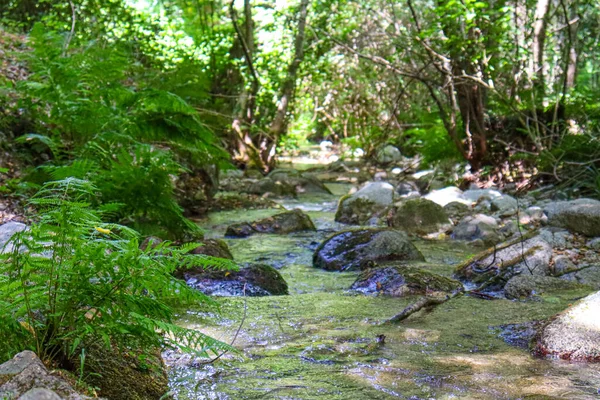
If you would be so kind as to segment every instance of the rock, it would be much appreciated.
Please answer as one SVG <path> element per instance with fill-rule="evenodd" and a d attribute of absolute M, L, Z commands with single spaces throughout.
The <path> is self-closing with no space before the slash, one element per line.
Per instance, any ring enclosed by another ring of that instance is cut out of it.
<path fill-rule="evenodd" d="M 472 216 L 468 216 L 462 219 L 454 229 L 452 235 L 452 239 L 471 241 L 481 239 L 485 245 L 491 246 L 501 241 L 498 231 L 498 224 L 494 218 L 481 214 L 477 214 Z"/>
<path fill-rule="evenodd" d="M 506 280 L 516 275 L 528 273 L 545 276 L 550 275 L 550 269 L 549 265 L 552 255 L 552 247 L 539 235 L 529 239 L 525 238 L 521 239 L 517 239 L 497 246 L 498 250 L 489 249 L 475 256 L 469 260 L 459 265 L 456 269 L 455 274 L 458 278 L 467 280 L 476 283 L 482 283 L 494 277 L 499 276 Z"/>
<path fill-rule="evenodd" d="M 297 194 L 308 193 L 312 193 L 331 194 L 331 192 L 315 175 L 308 173 L 301 173 L 296 170 L 289 170 L 277 169 L 268 174 L 268 178 L 275 182 L 277 184 L 292 186 Z"/>
<path fill-rule="evenodd" d="M 502 195 L 502 196 L 491 199 L 491 204 L 490 209 L 497 214 L 502 218 L 511 216 L 516 214 L 518 206 L 518 201 L 514 198 L 508 195 Z"/>
<path fill-rule="evenodd" d="M 571 259 L 566 255 L 558 255 L 553 258 L 553 262 L 552 275 L 563 275 L 569 272 L 569 271 L 573 271 L 577 269 L 577 268 Z"/>
<path fill-rule="evenodd" d="M 313 265 L 318 268 L 329 270 L 342 271 L 363 269 L 369 267 L 373 262 L 396 261 L 424 260 L 423 256 L 419 251 L 410 241 L 407 235 L 403 232 L 387 228 L 370 228 L 340 232 L 329 238 L 318 247 L 313 256 Z"/>
<path fill-rule="evenodd" d="M 463 197 L 463 192 L 458 188 L 453 186 L 449 186 L 436 190 L 434 190 L 422 197 L 428 200 L 432 201 L 438 204 L 442 207 L 450 203 L 457 202 L 465 204 L 469 206 L 474 202 L 467 200 Z"/>
<path fill-rule="evenodd" d="M 312 230 L 317 230 L 309 216 L 299 209 L 293 210 L 282 213 L 250 223 L 240 223 L 229 226 L 226 231 L 225 236 L 234 237 L 246 237 L 256 233 L 265 233 L 284 234 L 301 231 Z"/>
<path fill-rule="evenodd" d="M 499 191 L 492 189 L 471 189 L 466 191 L 462 193 L 462 198 L 472 203 L 476 203 L 485 197 L 492 199 L 497 198 L 503 196 Z"/>
<path fill-rule="evenodd" d="M 600 318 L 598 318 L 598 310 L 600 310 L 600 291 L 586 297 L 562 313 L 558 314 L 540 331 L 535 349 L 536 355 L 557 357 L 564 359 L 578 361 L 600 362 Z"/>
<path fill-rule="evenodd" d="M 586 246 L 593 250 L 598 251 L 600 252 L 600 237 L 587 241 Z"/>
<path fill-rule="evenodd" d="M 420 195 L 419 190 L 417 186 L 414 182 L 410 181 L 403 181 L 398 184 L 396 188 L 396 193 L 400 196 L 405 196 Z"/>
<path fill-rule="evenodd" d="M 499 337 L 508 344 L 529 350 L 530 346 L 542 324 L 540 321 L 531 321 L 517 324 L 511 324 L 501 325 L 497 327 L 500 331 Z"/>
<path fill-rule="evenodd" d="M 443 292 L 448 293 L 463 289 L 462 284 L 455 280 L 441 276 L 419 268 L 404 266 L 390 266 L 386 267 L 380 267 L 370 268 L 362 272 L 350 288 L 365 294 L 374 294 L 378 293 L 394 297 L 401 297 L 406 295 L 423 294 L 431 294 L 431 292 Z"/>
<path fill-rule="evenodd" d="M 13 245 L 7 245 L 7 242 L 11 239 L 13 235 L 19 232 L 23 231 L 28 227 L 24 224 L 19 222 L 10 221 L 1 225 L 0 226 L 0 253 L 9 252 L 13 250 Z"/>
<path fill-rule="evenodd" d="M 386 165 L 392 163 L 400 161 L 402 157 L 400 150 L 394 146 L 390 145 L 385 145 L 378 150 L 376 155 L 376 159 L 377 163 Z"/>
<path fill-rule="evenodd" d="M 388 183 L 380 182 L 370 182 L 355 193 L 341 198 L 335 216 L 335 221 L 348 224 L 364 224 L 370 219 L 377 216 L 382 215 L 393 202 L 394 194 L 394 187 Z"/>
<path fill-rule="evenodd" d="M 566 281 L 554 277 L 533 275 L 525 273 L 527 274 L 516 275 L 509 279 L 504 288 L 506 298 L 511 299 L 521 299 L 530 297 L 534 295 L 538 295 L 547 292 L 554 292 L 562 290 L 569 290 L 586 288 L 587 287 L 573 282 Z"/>
<path fill-rule="evenodd" d="M 388 219 L 388 224 L 395 228 L 401 229 L 407 232 L 422 235 L 426 235 L 450 229 L 452 224 L 444 210 L 441 206 L 429 200 L 422 199 L 413 199 L 402 202 L 392 210 L 391 216 Z"/>
<path fill-rule="evenodd" d="M 114 400 L 153 400 L 162 398 L 169 391 L 166 367 L 161 356 L 159 348 L 130 349 L 124 348 L 120 349 L 114 345 L 108 348 L 100 337 L 90 341 L 85 347 L 86 352 L 83 373 L 87 384 L 99 389 L 99 397 Z M 73 363 L 79 367 L 81 361 L 77 359 Z"/>
<path fill-rule="evenodd" d="M 194 250 L 190 251 L 190 254 L 201 255 L 206 255 L 208 256 L 226 259 L 233 260 L 233 256 L 230 251 L 225 241 L 217 239 L 208 239 L 200 243 Z"/>
<path fill-rule="evenodd" d="M 288 183 L 282 182 L 276 182 L 269 178 L 263 178 L 250 185 L 248 189 L 248 193 L 262 196 L 266 196 L 270 195 L 275 196 L 295 196 L 296 192 L 295 187 Z"/>
<path fill-rule="evenodd" d="M 561 279 L 576 282 L 581 284 L 590 286 L 597 290 L 600 290 L 600 265 L 595 266 L 591 266 L 583 267 L 576 271 L 561 276 Z"/>
<path fill-rule="evenodd" d="M 600 201 L 584 198 L 575 200 L 554 202 L 547 204 L 544 208 L 544 212 L 548 217 L 548 225 L 567 229 L 572 232 L 579 233 L 591 237 L 600 236 Z"/>
<path fill-rule="evenodd" d="M 531 206 L 526 209 L 522 212 L 520 212 L 519 218 L 519 222 L 523 225 L 534 224 L 539 222 L 543 220 L 544 214 L 542 208 L 537 206 Z"/>
<path fill-rule="evenodd" d="M 60 396 L 57 395 L 54 391 L 44 388 L 33 388 L 28 391 L 17 399 L 20 400 L 62 400 Z"/>
<path fill-rule="evenodd" d="M 539 236 L 549 243 L 552 247 L 560 249 L 571 248 L 574 237 L 570 232 L 557 228 L 544 228 L 539 231 Z"/>
<path fill-rule="evenodd" d="M 452 219 L 458 221 L 471 213 L 472 211 L 471 207 L 461 202 L 454 201 L 442 206 L 447 215 Z"/>
<path fill-rule="evenodd" d="M 0 365 L 0 399 L 14 399 L 21 398 L 30 399 L 39 397 L 31 397 L 34 395 L 45 395 L 47 399 L 61 399 L 72 400 L 87 399 L 87 397 L 78 395 L 68 382 L 57 376 L 52 375 L 46 368 L 36 354 L 31 351 L 24 351 L 14 356 L 12 359 Z"/>
<path fill-rule="evenodd" d="M 147 236 L 142 242 L 139 246 L 141 250 L 145 251 L 149 247 L 152 249 L 156 248 L 159 244 L 163 242 L 163 240 L 155 236 Z"/>
<path fill-rule="evenodd" d="M 199 290 L 208 295 L 221 296 L 259 296 L 282 295 L 288 294 L 288 286 L 281 274 L 274 268 L 268 265 L 260 264 L 254 264 L 236 271 L 226 271 L 204 270 L 202 268 L 183 271 L 183 276 L 189 286 Z"/>

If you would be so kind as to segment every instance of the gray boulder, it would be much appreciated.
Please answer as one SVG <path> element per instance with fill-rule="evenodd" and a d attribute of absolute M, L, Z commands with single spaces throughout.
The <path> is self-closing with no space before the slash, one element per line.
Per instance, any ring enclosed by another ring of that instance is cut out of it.
<path fill-rule="evenodd" d="M 579 233 L 591 237 L 600 236 L 600 201 L 584 198 L 575 200 L 554 202 L 547 204 L 544 208 L 544 212 L 547 216 L 547 221 L 550 226 L 558 227 L 567 229 L 572 232 Z"/>
<path fill-rule="evenodd" d="M 426 235 L 442 231 L 449 230 L 452 226 L 452 224 L 443 208 L 439 205 L 427 199 L 421 198 L 419 199 L 413 199 L 404 201 L 395 206 L 388 219 L 388 224 L 393 227 L 412 233 L 420 235 Z"/>
<path fill-rule="evenodd" d="M 441 292 L 448 293 L 460 290 L 463 288 L 462 284 L 455 280 L 435 274 L 431 272 L 419 268 L 404 266 L 389 266 L 383 267 L 370 268 L 362 272 L 350 288 L 364 294 L 381 294 L 394 297 L 400 297 L 408 295 L 423 294 L 430 294 L 433 292 Z"/>
<path fill-rule="evenodd" d="M 14 221 L 10 221 L 1 225 L 0 226 L 0 253 L 9 252 L 13 251 L 13 246 L 10 244 L 7 245 L 7 242 L 11 239 L 13 235 L 19 232 L 23 231 L 28 227 L 24 224 L 19 222 Z"/>
<path fill-rule="evenodd" d="M 576 271 L 562 275 L 561 278 L 562 279 L 590 286 L 597 290 L 600 290 L 600 265 L 594 265 L 582 267 Z"/>
<path fill-rule="evenodd" d="M 452 235 L 452 239 L 469 241 L 478 240 L 482 240 L 485 245 L 492 245 L 497 243 L 502 240 L 499 234 L 497 221 L 492 217 L 481 214 L 477 214 L 472 216 L 468 216 L 462 219 L 454 229 Z"/>
<path fill-rule="evenodd" d="M 419 195 L 419 189 L 416 184 L 412 181 L 405 181 L 398 183 L 398 184 L 396 188 L 396 193 L 400 196 L 408 196 Z"/>
<path fill-rule="evenodd" d="M 471 203 L 475 203 L 479 202 L 483 198 L 487 198 L 492 199 L 497 198 L 502 196 L 502 193 L 497 190 L 491 189 L 470 189 L 463 192 L 462 197 L 464 199 L 471 202 Z"/>
<path fill-rule="evenodd" d="M 385 165 L 388 164 L 400 161 L 402 157 L 400 150 L 396 147 L 391 145 L 385 145 L 378 150 L 376 155 L 376 159 L 377 163 Z"/>
<path fill-rule="evenodd" d="M 492 212 L 494 212 L 501 217 L 507 217 L 515 215 L 517 213 L 518 203 L 516 199 L 508 195 L 502 195 L 502 196 L 491 199 L 491 203 L 490 208 Z"/>
<path fill-rule="evenodd" d="M 553 292 L 564 290 L 591 289 L 589 286 L 585 286 L 574 282 L 570 282 L 554 277 L 525 274 L 513 276 L 513 277 L 509 279 L 504 288 L 506 298 L 511 299 L 522 299 L 530 297 L 534 295 L 539 295 L 544 293 Z"/>
<path fill-rule="evenodd" d="M 487 281 L 492 278 L 499 276 L 507 280 L 516 275 L 528 273 L 536 275 L 549 276 L 551 271 L 549 264 L 552 256 L 552 248 L 550 244 L 544 240 L 539 235 L 528 239 L 523 237 L 523 241 L 519 238 L 503 244 L 498 245 L 499 251 L 494 248 L 482 252 L 458 266 L 455 271 L 455 275 L 459 278 L 476 283 L 482 283 Z"/>
<path fill-rule="evenodd" d="M 600 291 L 586 297 L 562 313 L 554 317 L 539 333 L 537 343 L 535 347 L 535 353 L 541 356 L 548 356 L 577 361 L 600 362 L 600 318 L 598 318 L 600 307 Z"/>
<path fill-rule="evenodd" d="M 253 222 L 247 222 L 235 224 L 228 226 L 225 235 L 229 237 L 246 237 L 258 233 L 263 233 L 284 234 L 301 231 L 312 230 L 317 230 L 309 216 L 299 209 L 295 209 Z"/>
<path fill-rule="evenodd" d="M 382 215 L 393 202 L 394 196 L 394 187 L 388 183 L 380 182 L 370 182 L 355 193 L 341 198 L 336 212 L 335 221 L 348 224 L 364 224 L 372 218 Z"/>
<path fill-rule="evenodd" d="M 318 268 L 337 271 L 356 270 L 369 268 L 374 262 L 424 260 L 423 256 L 409 239 L 406 233 L 388 228 L 366 228 L 368 229 L 352 230 L 338 233 L 330 237 L 317 248 L 313 256 L 313 265 Z"/>
<path fill-rule="evenodd" d="M 12 359 L 0 365 L 0 399 L 14 399 L 21 398 L 28 399 L 39 398 L 32 395 L 44 395 L 46 399 L 59 399 L 72 400 L 87 399 L 87 397 L 79 395 L 71 386 L 68 382 L 50 373 L 35 353 L 28 351 L 24 351 L 19 353 Z"/>

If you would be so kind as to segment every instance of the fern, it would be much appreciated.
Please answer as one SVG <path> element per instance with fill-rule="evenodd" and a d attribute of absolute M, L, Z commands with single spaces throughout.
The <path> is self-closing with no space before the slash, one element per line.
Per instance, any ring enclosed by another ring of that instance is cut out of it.
<path fill-rule="evenodd" d="M 216 307 L 216 303 L 205 295 L 190 288 L 172 275 L 176 269 L 197 266 L 209 268 L 236 269 L 232 262 L 199 255 L 188 255 L 191 246 L 173 247 L 168 241 L 140 250 L 139 235 L 135 230 L 122 225 L 102 222 L 99 213 L 90 206 L 98 189 L 88 181 L 72 178 L 63 180 L 48 182 L 30 202 L 40 210 L 40 221 L 11 239 L 12 251 L 0 255 L 0 336 L 4 339 L 3 351 L 13 353 L 26 348 L 34 349 L 43 358 L 67 365 L 79 349 L 99 337 L 107 346 L 116 345 L 125 347 L 148 348 L 155 346 L 170 346 L 207 355 L 230 347 L 197 331 L 182 328 L 174 324 L 175 307 Z"/>

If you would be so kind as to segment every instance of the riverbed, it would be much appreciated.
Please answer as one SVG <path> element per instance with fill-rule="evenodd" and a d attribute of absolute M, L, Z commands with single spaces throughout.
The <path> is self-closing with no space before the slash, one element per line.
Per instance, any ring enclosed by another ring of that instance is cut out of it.
<path fill-rule="evenodd" d="M 528 301 L 486 300 L 464 296 L 456 298 L 431 310 L 424 310 L 397 325 L 381 324 L 414 301 L 417 297 L 395 298 L 367 296 L 347 291 L 358 274 L 354 272 L 326 272 L 312 267 L 312 255 L 318 244 L 333 233 L 349 227 L 333 222 L 338 198 L 348 190 L 348 185 L 338 184 L 329 186 L 334 195 L 305 196 L 278 202 L 285 209 L 299 208 L 310 214 L 318 231 L 280 235 L 260 234 L 241 239 L 225 239 L 236 261 L 240 264 L 255 262 L 267 263 L 278 269 L 288 283 L 290 295 L 285 296 L 232 298 L 218 298 L 220 313 L 189 310 L 180 317 L 179 324 L 199 330 L 228 343 L 238 334 L 234 344 L 239 353 L 228 353 L 210 365 L 183 356 L 169 367 L 170 388 L 177 399 L 543 399 L 596 399 L 600 397 L 600 365 L 534 358 L 527 349 L 506 343 L 507 330 L 501 326 L 545 319 L 561 311 L 574 301 L 588 293 L 574 292 L 550 293 Z M 478 251 L 463 243 L 447 240 L 429 241 L 419 240 L 414 242 L 427 260 L 416 265 L 445 276 L 452 276 L 455 265 Z M 283 210 L 277 209 L 218 211 L 199 223 L 210 238 L 222 238 L 227 224 L 267 217 Z"/>

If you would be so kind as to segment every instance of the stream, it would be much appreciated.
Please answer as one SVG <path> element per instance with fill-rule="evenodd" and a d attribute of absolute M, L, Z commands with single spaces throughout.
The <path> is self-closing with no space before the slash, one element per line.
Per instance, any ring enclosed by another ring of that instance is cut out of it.
<path fill-rule="evenodd" d="M 430 311 L 422 311 L 397 325 L 380 325 L 418 297 L 392 298 L 361 295 L 347 291 L 357 276 L 356 272 L 328 272 L 312 267 L 312 254 L 320 242 L 333 233 L 349 227 L 333 222 L 337 201 L 350 187 L 345 184 L 328 184 L 334 196 L 301 196 L 297 199 L 278 201 L 286 209 L 300 208 L 309 214 L 318 231 L 281 235 L 259 234 L 241 239 L 225 239 L 238 264 L 254 262 L 268 263 L 278 269 L 288 283 L 290 296 L 219 298 L 221 314 L 191 310 L 180 316 L 179 325 L 196 329 L 229 343 L 240 329 L 234 345 L 240 352 L 227 354 L 213 364 L 200 364 L 184 355 L 169 363 L 170 388 L 177 399 L 520 399 L 596 399 L 600 397 L 600 365 L 573 363 L 532 357 L 527 349 L 509 345 L 503 339 L 501 325 L 545 319 L 561 311 L 583 294 L 570 292 L 543 296 L 530 301 L 486 300 L 463 296 L 452 300 Z M 476 251 L 457 241 L 415 241 L 416 245 L 427 258 L 419 266 L 442 275 L 451 277 L 455 265 Z M 250 221 L 282 212 L 276 209 L 224 211 L 211 214 L 201 224 L 209 238 L 223 238 L 226 226 L 235 222 Z"/>

